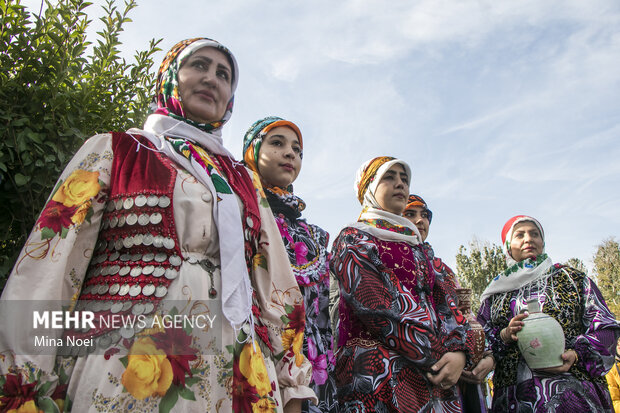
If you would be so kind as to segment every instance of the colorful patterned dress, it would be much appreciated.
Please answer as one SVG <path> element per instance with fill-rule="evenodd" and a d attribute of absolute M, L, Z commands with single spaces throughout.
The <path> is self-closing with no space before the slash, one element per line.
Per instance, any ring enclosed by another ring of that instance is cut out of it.
<path fill-rule="evenodd" d="M 492 412 L 614 412 L 604 374 L 613 366 L 616 340 L 620 334 L 620 327 L 608 309 L 598 288 L 586 275 L 572 268 L 556 264 L 543 279 L 522 287 L 521 291 L 524 302 L 516 303 L 517 290 L 505 294 L 494 294 L 485 300 L 479 310 L 477 318 L 484 327 L 487 338 L 497 364 L 494 371 Z M 556 319 L 564 329 L 566 349 L 574 349 L 578 355 L 578 362 L 565 374 L 547 374 L 530 370 L 521 355 L 516 342 L 506 345 L 500 337 L 500 332 L 521 309 L 526 308 L 525 299 L 536 296 L 542 304 L 541 310 Z"/>
<path fill-rule="evenodd" d="M 469 355 L 471 351 L 466 342 L 468 325 L 456 307 L 454 285 L 433 267 L 433 250 L 426 243 L 413 247 L 404 242 L 383 241 L 362 230 L 348 227 L 343 229 L 334 243 L 332 260 L 330 265 L 340 284 L 340 331 L 335 375 L 340 409 L 344 412 L 411 412 L 430 411 L 461 412 L 461 404 L 457 386 L 445 389 L 434 386 L 425 378 L 431 366 L 447 352 L 462 351 Z"/>
<path fill-rule="evenodd" d="M 306 313 L 305 340 L 303 344 L 303 353 L 311 362 L 313 369 L 311 384 L 319 400 L 318 406 L 306 401 L 301 410 L 305 412 L 337 412 L 336 392 L 333 374 L 335 362 L 333 351 L 333 340 L 329 317 L 329 255 L 328 250 L 329 234 L 316 225 L 308 224 L 301 216 L 301 211 L 306 207 L 300 198 L 289 192 L 265 189 L 268 201 L 273 213 L 289 257 L 290 263 L 304 299 Z"/>
<path fill-rule="evenodd" d="M 76 412 L 169 412 L 222 412 L 281 411 L 289 399 L 316 399 L 309 385 L 311 365 L 294 343 L 303 339 L 304 318 L 302 296 L 292 274 L 275 222 L 265 199 L 259 194 L 260 231 L 250 275 L 253 290 L 254 340 L 243 341 L 253 330 L 248 323 L 236 332 L 222 315 L 222 287 L 218 233 L 212 218 L 215 199 L 202 183 L 158 152 L 140 136 L 102 134 L 88 140 L 69 163 L 30 236 L 7 283 L 0 303 L 9 306 L 17 300 L 61 300 L 80 306 L 82 298 L 90 301 L 86 309 L 105 314 L 147 315 L 162 320 L 176 316 L 210 316 L 220 320 L 212 332 L 209 327 L 189 329 L 187 324 L 161 324 L 155 329 L 126 328 L 86 332 L 94 336 L 96 347 L 91 354 L 63 357 L 59 355 L 27 353 L 17 350 L 29 337 L 30 316 L 3 312 L 0 322 L 0 409 L 37 408 L 47 411 L 72 410 Z M 119 193 L 119 185 L 131 186 L 142 180 L 156 189 Z M 216 169 L 219 165 L 215 158 L 204 152 L 204 160 Z M 218 191 L 231 191 L 225 180 L 218 181 Z M 173 308 L 163 311 L 157 299 Z M 246 222 L 246 234 L 255 223 Z M 120 145 L 128 149 L 114 153 Z M 117 169 L 115 160 L 124 166 Z"/>

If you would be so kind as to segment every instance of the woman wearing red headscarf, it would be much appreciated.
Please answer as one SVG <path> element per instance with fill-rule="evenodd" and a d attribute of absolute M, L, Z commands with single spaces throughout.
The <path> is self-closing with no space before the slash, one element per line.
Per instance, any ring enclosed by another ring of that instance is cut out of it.
<path fill-rule="evenodd" d="M 620 327 L 607 307 L 601 294 L 593 281 L 584 274 L 570 267 L 553 263 L 545 252 L 545 241 L 543 229 L 537 220 L 528 216 L 520 215 L 512 218 L 505 224 L 501 235 L 508 268 L 494 278 L 481 296 L 482 304 L 478 313 L 478 319 L 483 326 L 496 363 L 493 381 L 492 412 L 522 411 L 535 412 L 559 411 L 590 412 L 613 412 L 604 374 L 613 366 L 616 340 L 620 334 Z M 522 329 L 527 313 L 523 313 L 528 299 L 535 299 L 540 303 L 542 311 L 556 319 L 564 329 L 566 351 L 561 356 L 563 362 L 562 366 L 540 370 L 530 370 L 517 346 L 517 333 Z"/>
<path fill-rule="evenodd" d="M 57 407 L 79 412 L 124 411 L 244 412 L 298 409 L 303 399 L 317 400 L 308 385 L 312 366 L 294 346 L 294 338 L 303 340 L 303 299 L 290 268 L 274 217 L 254 185 L 249 171 L 238 163 L 223 145 L 221 128 L 231 115 L 239 72 L 232 52 L 217 42 L 203 37 L 181 41 L 170 50 L 161 64 L 157 81 L 157 110 L 148 117 L 142 130 L 97 135 L 87 141 L 69 163 L 26 244 L 3 292 L 0 326 L 0 401 L 3 411 L 56 411 Z M 73 308 L 95 315 L 95 325 L 64 331 L 52 330 L 50 338 L 88 340 L 93 345 L 57 348 L 54 344 L 32 349 L 26 346 L 38 332 L 30 328 L 33 314 L 21 315 L 18 300 L 48 301 L 58 309 Z"/>

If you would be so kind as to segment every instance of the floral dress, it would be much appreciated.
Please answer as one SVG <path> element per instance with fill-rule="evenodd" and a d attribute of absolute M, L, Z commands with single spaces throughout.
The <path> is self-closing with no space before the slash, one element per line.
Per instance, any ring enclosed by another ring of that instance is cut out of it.
<path fill-rule="evenodd" d="M 309 224 L 300 217 L 305 205 L 300 198 L 289 192 L 266 189 L 267 198 L 274 215 L 287 251 L 290 263 L 304 299 L 306 310 L 305 340 L 303 344 L 303 352 L 312 364 L 313 370 L 311 386 L 315 391 L 319 400 L 318 406 L 306 401 L 301 410 L 307 412 L 337 412 L 333 371 L 335 363 L 333 352 L 333 340 L 329 315 L 329 254 L 327 249 L 329 238 L 329 234 L 316 225 Z"/>
<path fill-rule="evenodd" d="M 253 296 L 254 326 L 247 323 L 236 331 L 223 317 L 218 235 L 212 216 L 215 199 L 203 184 L 151 148 L 146 140 L 129 141 L 129 151 L 114 153 L 116 134 L 100 134 L 88 140 L 67 166 L 20 255 L 0 300 L 2 315 L 0 325 L 0 409 L 8 411 L 65 411 L 88 412 L 125 411 L 244 412 L 281 411 L 290 400 L 316 399 L 308 385 L 312 366 L 294 344 L 298 337 L 303 338 L 303 299 L 294 279 L 272 215 L 261 195 L 257 193 L 261 221 L 259 239 L 250 274 Z M 99 323 L 95 331 L 75 330 L 74 336 L 93 337 L 95 345 L 82 352 L 61 355 L 53 345 L 44 351 L 23 351 L 24 343 L 32 341 L 31 315 L 17 314 L 18 300 L 57 302 L 103 314 L 146 315 L 151 324 L 105 330 Z M 146 180 L 153 168 L 166 169 L 171 182 L 155 182 L 162 191 L 145 195 L 139 192 L 115 198 L 113 182 L 126 181 L 127 188 L 143 174 Z M 140 155 L 149 157 L 149 162 L 140 162 L 132 176 L 116 176 L 112 161 Z M 188 320 L 215 319 L 215 324 L 188 325 Z M 105 240 L 102 234 L 120 234 L 124 236 Z M 131 301 L 130 297 L 144 297 L 144 301 Z M 228 188 L 223 180 L 219 188 Z"/>
<path fill-rule="evenodd" d="M 497 363 L 493 377 L 493 391 L 492 412 L 614 412 L 604 374 L 613 366 L 616 341 L 620 333 L 620 327 L 608 309 L 600 292 L 594 283 L 582 273 L 572 268 L 556 264 L 541 281 L 520 288 L 525 299 L 536 296 L 542 304 L 541 310 L 556 319 L 563 326 L 565 337 L 565 348 L 576 350 L 579 359 L 565 374 L 549 374 L 530 370 L 520 353 L 517 343 L 505 344 L 500 337 L 500 332 L 521 309 L 526 308 L 526 302 L 517 302 L 518 291 L 492 295 L 482 303 L 477 318 L 484 327 L 487 339 Z M 497 309 L 497 316 L 492 316 L 492 307 Z"/>
<path fill-rule="evenodd" d="M 340 330 L 335 375 L 340 409 L 344 412 L 414 412 L 429 411 L 461 412 L 461 403 L 457 386 L 445 389 L 434 386 L 425 377 L 431 366 L 447 352 L 464 351 L 468 359 L 472 349 L 467 342 L 468 323 L 457 309 L 453 281 L 435 268 L 432 249 L 427 243 L 413 247 L 406 243 L 381 240 L 360 229 L 346 227 L 334 242 L 331 268 L 340 283 Z"/>

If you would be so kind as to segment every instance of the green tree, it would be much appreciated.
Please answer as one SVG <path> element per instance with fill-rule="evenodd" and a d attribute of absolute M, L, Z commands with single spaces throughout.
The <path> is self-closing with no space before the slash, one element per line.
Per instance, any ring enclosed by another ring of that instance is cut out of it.
<path fill-rule="evenodd" d="M 130 22 L 129 12 L 137 6 L 134 0 L 127 0 L 120 11 L 115 5 L 115 0 L 109 0 L 103 7 L 103 29 L 97 33 L 97 43 L 87 41 L 86 30 L 91 22 L 84 10 L 91 4 L 82 0 L 46 1 L 39 14 L 32 14 L 17 0 L 0 0 L 2 16 L 0 31 L 0 281 L 2 286 L 61 171 L 85 138 L 97 132 L 126 129 L 133 126 L 141 126 L 147 113 L 154 82 L 153 57 L 160 40 L 151 40 L 147 50 L 135 52 L 133 63 L 128 63 L 120 55 L 120 36 L 124 24 Z"/>
<path fill-rule="evenodd" d="M 480 296 L 491 280 L 499 273 L 506 269 L 506 261 L 501 247 L 495 244 L 483 243 L 475 238 L 469 244 L 468 248 L 462 245 L 459 247 L 459 251 L 456 256 L 457 272 L 457 276 L 462 286 L 472 289 L 472 312 L 476 313 L 480 305 Z"/>
<path fill-rule="evenodd" d="M 586 274 L 588 274 L 588 270 L 587 268 L 581 259 L 576 258 L 572 257 L 574 258 L 569 258 L 564 264 L 580 271 Z"/>
<path fill-rule="evenodd" d="M 612 237 L 606 239 L 599 245 L 593 258 L 594 266 L 594 271 L 597 280 L 597 284 L 603 295 L 609 308 L 617 317 L 620 313 L 620 244 Z"/>

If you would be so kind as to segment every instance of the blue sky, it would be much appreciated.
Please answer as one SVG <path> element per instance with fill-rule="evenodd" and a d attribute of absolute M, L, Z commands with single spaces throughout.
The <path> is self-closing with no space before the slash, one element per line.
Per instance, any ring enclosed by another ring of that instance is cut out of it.
<path fill-rule="evenodd" d="M 277 115 L 297 122 L 304 136 L 304 163 L 294 191 L 307 202 L 306 217 L 335 236 L 344 225 L 357 219 L 360 209 L 353 190 L 354 172 L 365 160 L 380 155 L 392 155 L 409 162 L 413 172 L 411 191 L 423 196 L 435 214 L 428 239 L 438 255 L 455 268 L 455 256 L 461 243 L 466 245 L 474 238 L 499 244 L 501 227 L 510 216 L 523 213 L 537 217 L 545 229 L 548 254 L 558 263 L 577 256 L 589 267 L 597 245 L 609 236 L 620 237 L 620 3 L 616 1 L 502 0 L 438 0 L 404 1 L 344 0 L 292 1 L 288 0 L 180 1 L 141 0 L 121 38 L 128 59 L 136 49 L 145 49 L 150 38 L 164 38 L 161 46 L 165 51 L 180 39 L 199 36 L 212 37 L 229 47 L 240 62 L 240 78 L 233 117 L 224 128 L 225 145 L 239 157 L 243 134 L 254 121 L 267 115 Z M 87 9 L 94 18 L 101 14 L 97 1 Z M 38 10 L 40 1 L 29 0 L 22 3 Z"/>

